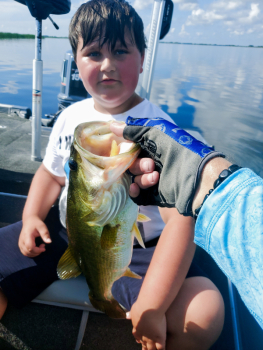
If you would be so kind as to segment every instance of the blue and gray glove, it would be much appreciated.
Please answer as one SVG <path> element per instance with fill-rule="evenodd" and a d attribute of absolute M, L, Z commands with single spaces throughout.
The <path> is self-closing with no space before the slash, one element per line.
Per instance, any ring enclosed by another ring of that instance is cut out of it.
<path fill-rule="evenodd" d="M 137 205 L 156 205 L 162 207 L 175 207 L 182 214 L 186 216 L 193 216 L 192 209 L 192 203 L 199 181 L 202 170 L 205 164 L 214 157 L 224 157 L 224 154 L 214 151 L 212 148 L 197 140 L 187 132 L 176 125 L 161 118 L 155 119 L 132 118 L 128 117 L 126 121 L 126 126 L 123 133 L 124 138 L 140 144 L 142 149 L 140 156 L 154 159 L 156 169 L 160 174 L 159 184 L 145 190 L 141 189 L 139 197 L 132 198 Z"/>

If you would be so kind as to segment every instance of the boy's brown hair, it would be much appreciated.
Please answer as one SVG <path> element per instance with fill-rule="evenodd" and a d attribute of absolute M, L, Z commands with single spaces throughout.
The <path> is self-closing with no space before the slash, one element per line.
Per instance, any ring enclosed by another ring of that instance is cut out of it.
<path fill-rule="evenodd" d="M 135 44 L 141 54 L 143 56 L 146 46 L 143 23 L 140 17 L 132 6 L 124 0 L 91 0 L 81 5 L 72 18 L 69 28 L 69 38 L 75 60 L 76 62 L 76 56 L 79 37 L 82 37 L 83 41 L 83 48 L 98 38 L 100 47 L 107 43 L 110 50 L 113 50 L 117 41 L 120 41 L 123 46 L 126 47 L 124 36 L 126 32 L 130 37 L 131 43 Z"/>

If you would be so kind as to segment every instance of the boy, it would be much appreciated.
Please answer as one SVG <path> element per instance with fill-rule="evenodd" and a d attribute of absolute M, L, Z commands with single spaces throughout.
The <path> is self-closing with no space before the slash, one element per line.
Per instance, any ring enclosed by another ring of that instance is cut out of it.
<path fill-rule="evenodd" d="M 82 5 L 71 20 L 69 36 L 72 49 L 84 86 L 93 97 L 70 106 L 63 112 L 54 126 L 43 162 L 33 180 L 23 214 L 23 225 L 19 238 L 19 247 L 22 253 L 17 250 L 8 260 L 12 262 L 7 270 L 2 268 L 5 262 L 0 259 L 0 285 L 2 289 L 0 300 L 0 318 L 5 311 L 7 300 L 20 307 L 31 300 L 56 279 L 56 266 L 67 245 L 65 218 L 68 181 L 64 170 L 69 157 L 69 147 L 75 127 L 82 122 L 101 120 L 106 121 L 110 120 L 125 121 L 127 116 L 142 117 L 160 117 L 170 120 L 169 116 L 148 101 L 141 98 L 135 92 L 139 75 L 142 71 L 145 47 L 142 21 L 133 8 L 126 1 L 104 0 L 93 0 Z M 140 211 L 150 217 L 151 221 L 141 226 L 141 232 L 146 242 L 146 251 L 135 245 L 131 265 L 132 270 L 143 276 L 149 268 L 144 282 L 124 277 L 115 282 L 112 289 L 114 297 L 131 312 L 126 316 L 132 320 L 135 339 L 146 349 L 208 349 L 218 337 L 223 325 L 224 307 L 221 295 L 211 281 L 204 277 L 195 265 L 191 263 L 195 249 L 193 238 L 193 219 L 183 217 L 174 209 L 160 209 L 160 215 L 157 207 L 141 207 Z M 21 228 L 21 222 L 0 231 L 0 244 L 10 244 L 8 251 L 15 251 L 14 246 Z M 44 221 L 52 205 L 63 188 L 60 199 L 60 219 L 62 226 Z M 45 242 L 37 246 L 34 240 L 39 237 Z M 4 250 L 0 254 L 4 256 Z"/>

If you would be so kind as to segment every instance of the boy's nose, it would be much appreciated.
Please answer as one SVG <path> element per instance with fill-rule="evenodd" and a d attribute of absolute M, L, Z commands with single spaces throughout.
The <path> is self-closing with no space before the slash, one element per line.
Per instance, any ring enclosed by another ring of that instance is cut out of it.
<path fill-rule="evenodd" d="M 115 71 L 116 68 L 114 63 L 113 59 L 107 57 L 106 59 L 105 57 L 101 64 L 101 71 L 107 71 L 105 72 Z"/>

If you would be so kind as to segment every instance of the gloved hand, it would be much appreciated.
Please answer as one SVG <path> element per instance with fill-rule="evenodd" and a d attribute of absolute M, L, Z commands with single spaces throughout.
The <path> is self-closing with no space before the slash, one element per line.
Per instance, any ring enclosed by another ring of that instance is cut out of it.
<path fill-rule="evenodd" d="M 160 174 L 159 184 L 147 189 L 141 189 L 139 196 L 131 199 L 138 205 L 156 205 L 162 207 L 176 207 L 180 214 L 187 216 L 193 216 L 192 209 L 192 203 L 199 181 L 202 170 L 205 164 L 214 157 L 224 157 L 224 154 L 215 151 L 211 148 L 196 139 L 178 126 L 161 118 L 155 119 L 132 118 L 128 117 L 126 121 L 127 126 L 124 129 L 123 134 L 124 138 L 140 144 L 142 149 L 140 157 L 149 157 L 153 159 L 155 163 L 156 169 Z"/>

